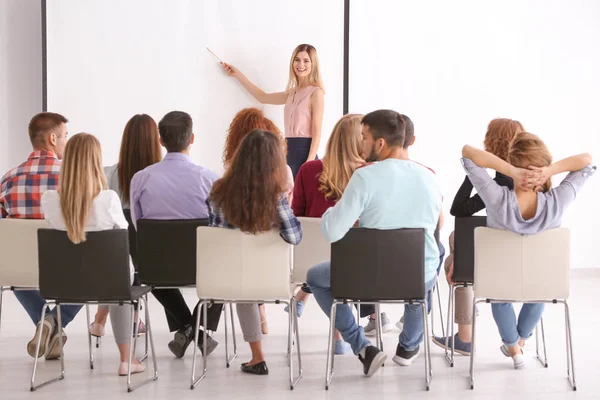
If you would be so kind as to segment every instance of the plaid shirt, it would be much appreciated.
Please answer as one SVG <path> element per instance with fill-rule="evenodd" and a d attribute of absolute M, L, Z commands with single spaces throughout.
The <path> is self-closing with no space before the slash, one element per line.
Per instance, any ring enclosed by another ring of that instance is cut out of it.
<path fill-rule="evenodd" d="M 302 227 L 300 222 L 294 215 L 289 205 L 286 194 L 281 196 L 277 206 L 278 220 L 281 238 L 286 242 L 295 245 L 300 244 L 302 237 Z M 232 229 L 237 229 L 228 223 L 221 209 L 217 208 L 210 198 L 207 201 L 209 212 L 209 226 L 214 227 L 218 227 Z"/>
<path fill-rule="evenodd" d="M 58 183 L 60 167 L 61 163 L 54 153 L 47 151 L 34 151 L 30 155 L 27 161 L 6 173 L 0 182 L 0 218 L 44 219 L 40 203 L 42 194 L 49 189 L 58 189 Z"/>

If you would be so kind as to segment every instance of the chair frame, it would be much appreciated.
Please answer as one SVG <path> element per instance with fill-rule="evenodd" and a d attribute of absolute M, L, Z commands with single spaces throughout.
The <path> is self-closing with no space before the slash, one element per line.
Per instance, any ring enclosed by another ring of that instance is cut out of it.
<path fill-rule="evenodd" d="M 232 326 L 234 327 L 232 303 L 255 304 L 263 303 L 268 304 L 284 304 L 288 306 L 290 311 L 288 314 L 288 347 L 287 352 L 289 367 L 289 380 L 290 390 L 293 390 L 299 381 L 303 376 L 303 372 L 301 359 L 300 340 L 298 329 L 298 319 L 296 309 L 296 301 L 293 296 L 289 301 L 275 300 L 246 300 L 240 301 L 233 299 L 215 299 L 201 298 L 199 307 L 203 307 L 203 323 L 205 327 L 207 323 L 207 309 L 209 304 L 220 304 L 229 305 L 230 309 Z M 190 389 L 192 390 L 207 376 L 207 335 L 206 330 L 203 330 L 203 370 L 201 375 L 196 378 L 196 364 L 198 347 L 196 342 L 194 347 Z M 234 343 L 234 355 L 230 360 L 227 351 L 227 327 L 226 330 L 226 353 L 227 367 L 229 367 L 231 362 L 237 357 L 237 348 L 235 342 L 235 331 L 233 331 Z M 298 363 L 298 376 L 294 377 L 293 354 L 293 347 L 296 344 Z M 195 334 L 195 338 L 199 334 L 200 322 L 200 313 L 196 315 Z"/>
<path fill-rule="evenodd" d="M 388 300 L 376 302 L 370 301 L 360 301 L 361 304 L 374 304 L 377 315 L 376 333 L 377 347 L 383 351 L 382 330 L 380 314 L 380 304 L 418 304 L 422 307 L 424 329 L 423 330 L 424 337 L 425 363 L 425 376 L 426 390 L 429 391 L 433 374 L 431 364 L 431 358 L 428 315 L 426 298 L 421 300 Z M 331 309 L 327 357 L 326 370 L 325 389 L 328 390 L 332 382 L 334 373 L 334 345 L 335 323 L 337 311 L 337 305 L 360 303 L 354 300 L 334 298 Z"/>
<path fill-rule="evenodd" d="M 154 344 L 149 311 L 148 307 L 147 294 L 137 300 L 127 301 L 101 302 L 94 301 L 73 303 L 53 300 L 48 300 L 42 311 L 41 321 L 45 320 L 47 305 L 55 304 L 57 309 L 57 326 L 60 331 L 59 339 L 61 372 L 59 376 L 43 382 L 36 384 L 35 380 L 38 361 L 39 357 L 35 357 L 33 367 L 30 385 L 30 391 L 34 391 L 41 387 L 56 381 L 64 379 L 65 373 L 63 346 L 63 335 L 61 311 L 60 305 L 86 305 L 87 318 L 89 324 L 89 305 L 93 304 L 98 305 L 129 305 L 131 309 L 131 317 L 134 322 L 131 332 L 130 339 L 130 349 L 128 361 L 127 388 L 127 392 L 131 392 L 136 389 L 148 383 L 158 379 L 158 372 Z M 139 315 L 135 318 L 135 310 L 137 305 L 137 301 L 143 302 L 145 307 L 145 315 L 147 331 L 146 336 L 149 341 L 154 371 L 153 376 L 145 380 L 134 385 L 131 382 L 131 367 L 133 356 L 136 350 L 139 322 Z M 93 357 L 91 336 L 88 332 L 88 340 L 90 355 L 90 369 L 93 369 Z M 39 356 L 39 351 L 41 343 L 42 330 L 40 329 L 37 337 L 35 354 Z"/>
<path fill-rule="evenodd" d="M 513 300 L 501 300 L 485 298 L 475 298 L 473 302 L 473 308 L 472 345 L 472 350 L 470 360 L 470 388 L 474 389 L 475 376 L 476 328 L 476 320 L 475 309 L 478 303 L 521 303 L 525 304 L 530 303 L 537 303 L 556 304 L 560 303 L 564 305 L 565 315 L 566 354 L 567 356 L 567 377 L 573 391 L 577 391 L 575 373 L 572 338 L 571 330 L 570 309 L 566 299 L 540 300 L 531 300 L 527 301 Z M 539 351 L 538 331 L 536 326 L 536 355 L 541 364 L 546 368 L 548 367 L 543 320 L 540 320 L 540 324 L 542 335 L 544 357 L 542 358 Z"/>

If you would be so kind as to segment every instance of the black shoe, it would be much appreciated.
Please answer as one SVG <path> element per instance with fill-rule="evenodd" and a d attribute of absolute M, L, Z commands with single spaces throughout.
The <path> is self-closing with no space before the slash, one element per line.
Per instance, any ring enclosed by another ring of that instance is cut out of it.
<path fill-rule="evenodd" d="M 406 350 L 398 343 L 396 354 L 393 358 L 393 361 L 397 364 L 403 366 L 407 366 L 411 365 L 414 360 L 416 359 L 420 352 L 420 345 L 415 349 L 411 351 Z"/>
<path fill-rule="evenodd" d="M 364 359 L 359 353 L 358 359 L 363 363 L 364 369 L 364 374 L 369 377 L 376 373 L 386 360 L 388 356 L 378 348 L 371 345 L 365 348 L 365 355 Z"/>
<path fill-rule="evenodd" d="M 169 349 L 177 358 L 181 358 L 184 356 L 187 349 L 189 345 L 193 340 L 193 329 L 191 325 L 188 325 L 183 328 L 179 330 L 175 333 L 174 338 L 168 345 Z"/>
<path fill-rule="evenodd" d="M 241 366 L 241 370 L 246 373 L 258 375 L 268 375 L 269 371 L 266 362 L 262 362 L 258 363 L 251 366 L 248 365 L 248 363 L 242 363 Z"/>
<path fill-rule="evenodd" d="M 210 336 L 207 335 L 207 352 L 206 356 L 209 356 L 215 349 L 217 347 L 219 343 Z M 201 331 L 199 332 L 198 333 L 198 339 L 197 344 L 199 349 L 201 350 L 202 354 L 204 354 L 203 337 L 203 332 Z"/>

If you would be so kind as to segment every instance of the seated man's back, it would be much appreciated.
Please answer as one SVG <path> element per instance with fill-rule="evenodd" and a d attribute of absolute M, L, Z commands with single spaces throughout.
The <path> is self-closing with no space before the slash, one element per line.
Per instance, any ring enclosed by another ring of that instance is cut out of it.
<path fill-rule="evenodd" d="M 434 174 L 426 168 L 411 161 L 390 158 L 362 168 L 355 172 L 340 202 L 345 207 L 329 209 L 324 216 L 324 221 L 328 239 L 333 242 L 342 238 L 346 233 L 348 224 L 357 214 L 351 209 L 362 210 L 359 215 L 359 227 L 379 229 L 420 228 L 425 229 L 426 238 L 425 261 L 425 280 L 429 281 L 435 276 L 439 263 L 439 251 L 434 235 L 439 219 L 442 202 L 442 196 Z M 350 220 L 345 224 L 344 219 Z"/>
<path fill-rule="evenodd" d="M 209 217 L 206 202 L 213 183 L 219 178 L 215 173 L 194 163 L 188 155 L 174 152 L 166 155 L 162 161 L 146 168 L 134 175 L 131 184 L 131 208 L 133 221 L 143 218 L 148 219 L 197 219 Z"/>

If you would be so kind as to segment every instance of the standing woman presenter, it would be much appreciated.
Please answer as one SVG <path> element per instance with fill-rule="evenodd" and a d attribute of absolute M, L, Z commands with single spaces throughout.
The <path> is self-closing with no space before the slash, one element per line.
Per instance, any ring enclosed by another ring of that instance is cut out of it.
<path fill-rule="evenodd" d="M 285 103 L 284 114 L 285 136 L 287 144 L 287 164 L 291 167 L 294 179 L 301 166 L 307 161 L 316 159 L 320 143 L 324 105 L 324 91 L 316 48 L 308 44 L 300 44 L 292 53 L 289 70 L 289 81 L 285 92 L 266 93 L 254 84 L 240 71 L 235 67 L 226 63 L 222 63 L 225 70 L 229 75 L 235 77 L 256 100 L 263 104 L 281 105 Z"/>

